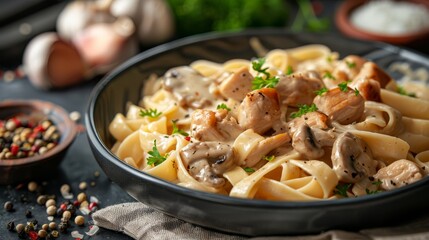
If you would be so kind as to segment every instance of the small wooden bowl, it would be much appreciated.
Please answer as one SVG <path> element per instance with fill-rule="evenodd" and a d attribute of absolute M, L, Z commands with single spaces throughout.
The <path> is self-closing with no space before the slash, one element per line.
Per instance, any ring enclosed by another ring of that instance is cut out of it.
<path fill-rule="evenodd" d="M 31 116 L 34 120 L 45 118 L 49 118 L 55 125 L 61 135 L 58 145 L 45 153 L 40 155 L 36 155 L 32 157 L 12 159 L 0 159 L 0 185 L 14 184 L 39 178 L 55 170 L 63 158 L 69 147 L 75 138 L 77 131 L 75 123 L 69 117 L 68 113 L 61 107 L 49 102 L 37 100 L 5 100 L 0 102 L 0 119 L 8 119 L 17 116 Z"/>
<path fill-rule="evenodd" d="M 371 0 L 345 0 L 339 7 L 336 12 L 335 21 L 337 26 L 341 32 L 350 37 L 364 40 L 368 40 L 379 41 L 399 45 L 408 46 L 425 41 L 429 40 L 429 28 L 425 29 L 421 31 L 408 34 L 400 35 L 389 35 L 377 34 L 372 32 L 368 32 L 356 27 L 351 23 L 350 18 L 351 13 L 360 6 L 369 2 Z M 419 4 L 425 6 L 429 9 L 429 0 L 406 0 L 409 2 Z"/>

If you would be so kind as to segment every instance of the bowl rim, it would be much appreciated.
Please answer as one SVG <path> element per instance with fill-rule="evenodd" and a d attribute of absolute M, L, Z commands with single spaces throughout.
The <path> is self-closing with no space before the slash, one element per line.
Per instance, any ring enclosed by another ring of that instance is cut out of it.
<path fill-rule="evenodd" d="M 260 208 L 280 208 L 307 209 L 337 207 L 341 206 L 344 207 L 360 204 L 369 204 L 377 202 L 384 199 L 395 198 L 401 194 L 424 187 L 429 181 L 429 177 L 400 188 L 369 195 L 362 196 L 354 198 L 345 198 L 310 201 L 277 201 L 239 198 L 191 189 L 172 183 L 134 168 L 116 157 L 103 142 L 100 137 L 95 128 L 94 115 L 94 110 L 98 97 L 102 92 L 115 78 L 141 62 L 164 52 L 177 50 L 179 48 L 198 43 L 213 40 L 221 40 L 226 38 L 259 36 L 264 34 L 271 35 L 276 35 L 285 37 L 297 34 L 284 29 L 272 28 L 265 28 L 263 29 L 252 29 L 236 32 L 210 32 L 186 37 L 162 44 L 142 52 L 124 62 L 102 78 L 93 89 L 88 100 L 85 116 L 85 123 L 87 127 L 87 132 L 90 144 L 92 144 L 94 149 L 111 163 L 123 170 L 137 177 L 158 185 L 169 190 L 177 194 L 191 196 L 201 200 L 214 202 L 231 206 L 242 206 Z M 390 51 L 397 52 L 401 50 L 412 52 L 414 51 L 387 44 L 389 43 L 376 42 L 365 40 L 349 39 L 343 36 L 338 36 L 351 41 L 363 43 L 370 43 L 376 48 L 388 47 Z M 302 33 L 300 34 L 319 35 L 334 35 L 331 33 Z"/>
<path fill-rule="evenodd" d="M 36 109 L 43 113 L 44 116 L 49 116 L 49 113 L 54 112 L 58 113 L 59 115 L 64 117 L 62 119 L 69 132 L 65 139 L 61 136 L 60 142 L 52 149 L 43 154 L 31 157 L 11 159 L 4 159 L 0 160 L 0 167 L 12 167 L 19 166 L 28 165 L 40 162 L 44 160 L 50 159 L 54 157 L 58 154 L 67 149 L 71 144 L 75 138 L 77 134 L 77 128 L 75 122 L 69 118 L 68 112 L 62 107 L 58 105 L 51 102 L 37 99 L 8 99 L 0 101 L 0 109 L 4 107 L 9 107 L 13 106 L 18 107 L 29 107 L 33 109 Z M 46 111 L 50 111 L 47 114 Z"/>
<path fill-rule="evenodd" d="M 372 40 L 377 41 L 381 41 L 392 44 L 405 45 L 422 38 L 429 36 L 429 27 L 426 28 L 420 31 L 408 33 L 409 34 L 393 35 L 387 35 L 379 34 L 362 29 L 357 27 L 351 23 L 350 19 L 350 15 L 352 11 L 366 3 L 370 2 L 370 0 L 347 0 L 343 1 L 337 9 L 335 16 L 335 22 L 340 31 L 349 36 L 361 39 Z M 409 0 L 405 2 L 410 2 L 418 4 L 425 5 L 429 10 L 429 2 L 422 1 L 416 0 Z"/>

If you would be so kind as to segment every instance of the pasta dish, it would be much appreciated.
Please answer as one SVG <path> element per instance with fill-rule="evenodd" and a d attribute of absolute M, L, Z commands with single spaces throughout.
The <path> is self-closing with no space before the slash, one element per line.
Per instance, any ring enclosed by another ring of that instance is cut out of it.
<path fill-rule="evenodd" d="M 375 63 L 356 55 L 350 55 L 341 59 L 338 54 L 325 46 L 315 44 L 289 49 L 275 49 L 260 53 L 253 59 L 233 59 L 220 64 L 205 60 L 197 60 L 189 65 L 172 68 L 159 77 L 154 75 L 147 80 L 142 98 L 139 103 L 129 104 L 125 113 L 117 113 L 109 126 L 109 132 L 117 140 L 111 150 L 121 160 L 135 168 L 157 177 L 191 189 L 243 198 L 286 201 L 309 201 L 361 196 L 395 189 L 420 180 L 429 173 L 429 100 L 425 98 L 426 84 L 409 92 Z"/>

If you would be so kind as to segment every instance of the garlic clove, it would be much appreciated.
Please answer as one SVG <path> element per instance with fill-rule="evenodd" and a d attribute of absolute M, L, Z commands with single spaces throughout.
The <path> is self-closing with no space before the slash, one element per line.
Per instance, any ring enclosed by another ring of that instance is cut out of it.
<path fill-rule="evenodd" d="M 102 73 L 111 69 L 112 67 L 117 65 L 119 61 L 122 61 L 132 56 L 138 52 L 138 45 L 134 39 L 133 36 L 135 29 L 133 21 L 130 18 L 122 17 L 117 19 L 114 23 L 96 23 L 89 26 L 75 36 L 74 36 L 72 40 L 74 44 L 87 63 L 89 64 L 91 68 L 97 69 L 97 72 Z"/>
<path fill-rule="evenodd" d="M 172 12 L 168 4 L 163 0 L 145 0 L 141 2 L 140 10 L 140 14 L 141 18 L 138 24 L 137 34 L 139 39 L 142 44 L 146 45 L 150 45 L 157 44 L 163 42 L 167 40 L 173 36 L 175 30 L 175 26 Z"/>
<path fill-rule="evenodd" d="M 57 19 L 57 31 L 61 37 L 70 40 L 73 36 L 81 31 L 88 26 L 93 23 L 100 22 L 113 22 L 115 18 L 110 14 L 110 12 L 105 10 L 107 3 L 102 5 L 98 2 L 86 1 L 73 1 L 66 6 L 60 14 Z"/>
<path fill-rule="evenodd" d="M 24 67 L 29 79 L 34 86 L 41 89 L 64 88 L 75 84 L 83 80 L 87 72 L 87 68 L 82 58 L 76 48 L 70 43 L 62 39 L 55 32 L 48 32 L 37 36 L 31 40 L 24 51 L 23 62 Z"/>

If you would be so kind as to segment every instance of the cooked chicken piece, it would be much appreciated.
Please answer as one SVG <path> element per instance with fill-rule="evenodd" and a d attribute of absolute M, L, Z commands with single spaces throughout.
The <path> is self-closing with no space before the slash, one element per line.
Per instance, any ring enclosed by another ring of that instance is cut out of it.
<path fill-rule="evenodd" d="M 253 148 L 253 149 L 245 160 L 245 164 L 246 166 L 251 167 L 258 163 L 264 156 L 266 156 L 272 151 L 290 142 L 290 138 L 288 134 L 286 133 L 281 133 L 265 139 L 258 143 L 257 147 Z"/>
<path fill-rule="evenodd" d="M 221 175 L 230 168 L 234 166 L 234 154 L 231 145 L 220 142 L 194 142 L 189 144 L 180 151 L 180 155 L 185 164 L 188 168 L 190 175 L 200 182 L 213 187 L 220 187 L 224 185 L 225 179 Z"/>
<path fill-rule="evenodd" d="M 298 73 L 286 76 L 280 77 L 279 82 L 275 88 L 279 94 L 281 104 L 284 104 L 290 106 L 297 107 L 300 105 L 307 104 L 307 105 L 311 104 L 316 94 L 315 92 L 323 87 L 323 84 L 320 77 L 318 73 L 314 71 L 307 71 L 309 72 Z"/>
<path fill-rule="evenodd" d="M 380 169 L 374 176 L 377 180 L 378 179 L 382 181 L 381 187 L 386 190 L 390 190 L 398 188 L 412 183 L 420 180 L 423 176 L 418 166 L 414 162 L 404 159 L 395 161 L 386 167 Z"/>
<path fill-rule="evenodd" d="M 376 172 L 376 170 L 378 163 L 373 157 L 371 150 L 365 142 L 348 131 L 340 135 L 335 141 L 333 146 L 331 158 L 333 166 L 333 169 L 337 175 L 340 181 L 348 183 L 356 183 L 360 181 L 363 177 L 373 176 Z"/>
<path fill-rule="evenodd" d="M 238 124 L 236 119 L 229 115 L 227 110 L 223 109 L 220 109 L 216 111 L 198 109 L 193 112 L 191 122 L 191 135 L 196 139 L 202 141 L 219 141 L 226 142 L 234 139 L 243 131 Z"/>
<path fill-rule="evenodd" d="M 247 67 L 243 67 L 236 72 L 231 75 L 220 84 L 219 90 L 222 96 L 233 99 L 239 101 L 243 100 L 247 93 L 252 92 L 252 82 L 254 78 L 252 74 L 249 71 Z"/>
<path fill-rule="evenodd" d="M 366 62 L 362 67 L 358 75 L 357 75 L 352 79 L 359 79 L 366 78 L 374 80 L 379 82 L 381 88 L 385 88 L 385 86 L 393 79 L 376 64 L 372 62 Z"/>
<path fill-rule="evenodd" d="M 341 61 L 339 63 L 334 70 L 333 69 L 332 75 L 335 79 L 337 82 L 341 82 L 348 81 L 355 78 L 358 74 L 366 61 L 366 60 L 358 56 L 354 55 L 350 55 L 346 57 Z"/>
<path fill-rule="evenodd" d="M 318 95 L 314 100 L 314 102 L 319 110 L 329 116 L 332 121 L 336 121 L 342 124 L 350 124 L 358 121 L 362 118 L 364 111 L 365 103 L 364 105 L 365 100 L 360 94 L 356 94 L 355 91 L 349 88 L 345 91 L 343 91 L 339 88 L 335 88 L 331 89 L 327 92 L 322 95 Z"/>
<path fill-rule="evenodd" d="M 262 135 L 264 133 L 268 130 L 272 128 L 274 124 L 280 120 L 281 114 L 279 102 L 278 94 L 276 90 L 272 88 L 262 88 L 262 89 L 251 91 L 253 92 L 248 93 L 238 108 L 237 117 L 239 124 L 242 129 L 253 129 L 257 133 Z"/>
<path fill-rule="evenodd" d="M 209 78 L 204 77 L 196 71 L 190 67 L 186 66 L 179 67 L 173 68 L 166 72 L 164 76 L 162 85 L 164 89 L 173 93 L 177 98 L 179 102 L 182 107 L 201 108 L 205 106 L 211 105 L 215 99 L 214 95 L 210 93 L 209 88 L 210 84 L 214 81 Z"/>
<path fill-rule="evenodd" d="M 349 86 L 353 89 L 357 89 L 364 99 L 368 101 L 372 101 L 381 102 L 380 85 L 381 84 L 377 81 L 372 79 L 366 78 L 363 78 L 359 79 L 355 79 Z"/>

